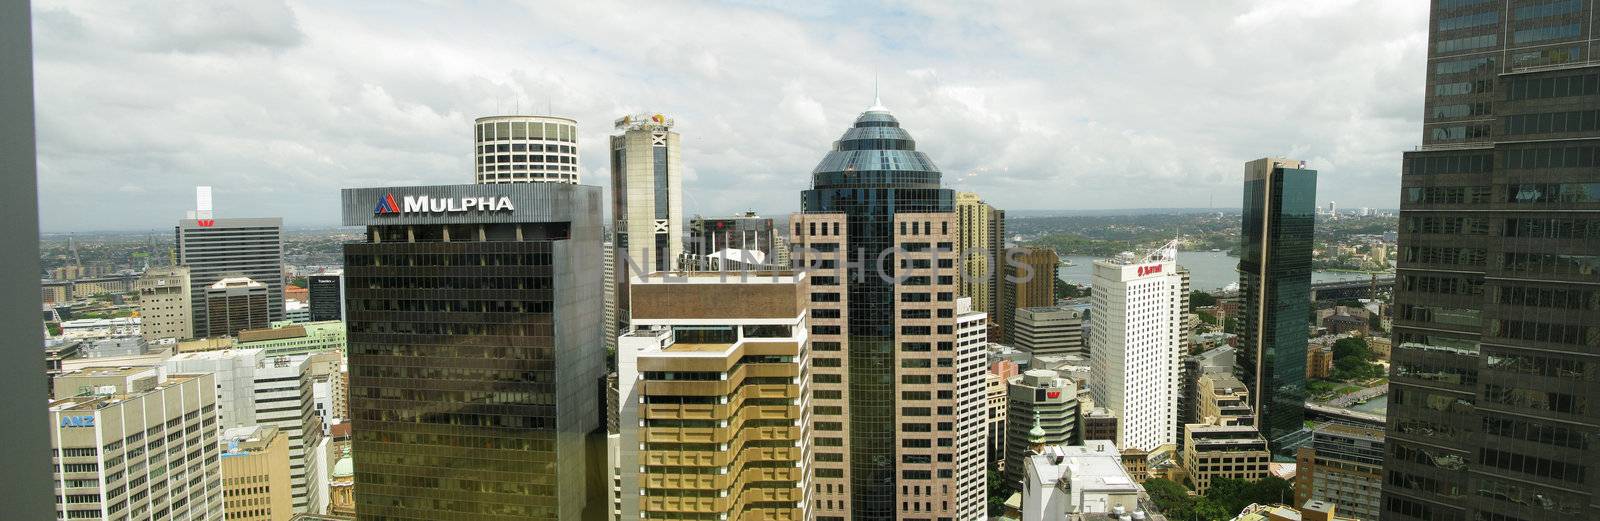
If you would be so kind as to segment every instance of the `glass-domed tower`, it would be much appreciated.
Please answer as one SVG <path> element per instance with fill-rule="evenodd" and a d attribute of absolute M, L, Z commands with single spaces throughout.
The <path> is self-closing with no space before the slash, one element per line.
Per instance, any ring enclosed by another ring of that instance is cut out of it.
<path fill-rule="evenodd" d="M 838 278 L 846 286 L 848 321 L 844 332 L 847 358 L 849 485 L 850 508 L 853 519 L 895 519 L 897 512 L 897 411 L 898 407 L 896 349 L 896 320 L 900 315 L 894 286 L 878 274 L 879 254 L 895 246 L 895 214 L 953 212 L 954 193 L 940 186 L 941 173 L 925 153 L 916 150 L 914 139 L 880 103 L 876 103 L 859 116 L 812 172 L 812 187 L 802 192 L 802 213 L 843 213 L 846 228 L 844 250 L 851 262 L 862 259 L 868 273 L 858 278 L 854 272 L 840 272 Z M 886 263 L 884 276 L 893 278 L 894 263 Z"/>

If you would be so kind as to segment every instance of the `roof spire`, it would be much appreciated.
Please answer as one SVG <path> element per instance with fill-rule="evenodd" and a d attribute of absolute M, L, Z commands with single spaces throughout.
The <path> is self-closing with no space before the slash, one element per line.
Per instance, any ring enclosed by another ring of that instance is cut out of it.
<path fill-rule="evenodd" d="M 874 101 L 872 106 L 867 109 L 869 111 L 888 111 L 881 102 L 881 98 L 879 94 L 879 82 L 877 73 L 875 71 L 874 86 Z"/>

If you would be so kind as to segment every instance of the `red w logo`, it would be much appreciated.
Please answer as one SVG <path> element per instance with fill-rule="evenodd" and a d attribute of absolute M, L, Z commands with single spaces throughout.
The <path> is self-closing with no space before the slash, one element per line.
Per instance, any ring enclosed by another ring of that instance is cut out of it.
<path fill-rule="evenodd" d="M 197 225 L 201 227 L 209 227 L 213 226 L 215 222 L 214 219 L 197 219 Z"/>
<path fill-rule="evenodd" d="M 400 207 L 395 200 L 391 192 L 379 198 L 378 202 L 374 210 L 374 214 L 396 214 L 400 213 Z"/>

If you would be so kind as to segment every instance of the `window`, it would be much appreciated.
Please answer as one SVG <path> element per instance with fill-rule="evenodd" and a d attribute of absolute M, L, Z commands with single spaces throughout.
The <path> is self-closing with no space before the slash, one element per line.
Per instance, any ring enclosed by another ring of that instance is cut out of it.
<path fill-rule="evenodd" d="M 1505 134 L 1510 135 L 1577 132 L 1589 132 L 1600 130 L 1600 110 L 1572 111 L 1513 115 L 1505 118 Z"/>
<path fill-rule="evenodd" d="M 1495 59 L 1491 57 L 1475 57 L 1445 61 L 1441 61 L 1435 64 L 1435 74 L 1444 75 L 1488 70 L 1493 68 L 1495 64 Z"/>
<path fill-rule="evenodd" d="M 1581 35 L 1581 23 L 1571 23 L 1562 25 L 1535 28 L 1516 31 L 1513 36 L 1513 44 L 1523 44 L 1558 39 L 1575 38 Z"/>
<path fill-rule="evenodd" d="M 1600 183 L 1524 183 L 1506 185 L 1506 202 L 1515 203 L 1589 203 L 1600 202 Z"/>
<path fill-rule="evenodd" d="M 1450 30 L 1488 25 L 1497 23 L 1499 20 L 1499 11 L 1486 11 L 1482 12 L 1441 19 L 1438 25 L 1439 30 Z"/>
<path fill-rule="evenodd" d="M 1600 166 L 1600 146 L 1583 146 L 1554 146 L 1534 148 L 1510 149 L 1503 152 L 1503 166 L 1507 169 L 1574 168 L 1590 168 Z"/>
<path fill-rule="evenodd" d="M 1495 46 L 1498 42 L 1498 35 L 1494 34 L 1488 34 L 1443 40 L 1436 42 L 1436 51 L 1441 53 L 1483 48 Z"/>
<path fill-rule="evenodd" d="M 1516 8 L 1513 12 L 1513 20 L 1523 20 L 1555 16 L 1579 12 L 1586 2 L 1582 0 L 1559 0 L 1553 2 Z"/>

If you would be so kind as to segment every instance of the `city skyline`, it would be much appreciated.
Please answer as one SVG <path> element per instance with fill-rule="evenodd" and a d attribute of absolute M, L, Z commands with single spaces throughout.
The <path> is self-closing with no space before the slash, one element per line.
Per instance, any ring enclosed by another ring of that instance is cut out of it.
<path fill-rule="evenodd" d="M 69 3 L 36 6 L 40 109 L 38 114 L 44 231 L 158 228 L 194 185 L 214 185 L 225 217 L 292 215 L 291 227 L 334 225 L 338 187 L 459 183 L 472 178 L 470 125 L 475 117 L 548 112 L 578 120 L 582 182 L 603 186 L 606 125 L 621 115 L 658 110 L 674 118 L 688 137 L 684 145 L 684 215 L 728 215 L 747 209 L 778 216 L 796 210 L 814 154 L 871 99 L 875 75 L 887 107 L 924 130 L 918 137 L 961 191 L 976 191 L 997 207 L 1010 209 L 1231 208 L 1236 164 L 1266 152 L 1304 158 L 1329 179 L 1318 191 L 1345 207 L 1397 208 L 1398 153 L 1418 144 L 1420 74 L 1425 38 L 1424 7 L 1349 3 L 1309 9 L 1237 3 L 1195 14 L 1182 5 L 1138 19 L 1123 6 L 1084 7 L 1048 35 L 1036 34 L 1019 21 L 1064 13 L 922 12 L 911 6 L 885 14 L 909 21 L 879 29 L 831 5 L 800 12 L 748 6 L 571 14 L 574 19 L 604 20 L 604 27 L 553 27 L 497 45 L 478 35 L 519 33 L 496 28 L 556 12 L 432 13 L 415 8 L 379 13 L 349 7 L 252 5 L 248 13 L 210 6 L 185 16 L 164 16 L 160 8 L 133 14 Z M 1319 38 L 1349 39 L 1348 46 L 1297 45 L 1305 74 L 1267 76 L 1244 88 L 1231 79 L 1261 66 L 1286 37 Z M 150 204 L 127 208 L 117 223 L 98 225 L 67 198 L 136 198 Z M 1193 32 L 1150 33 L 1149 24 L 1181 17 Z M 651 19 L 647 39 L 614 38 L 610 27 L 636 27 Z M 1025 187 L 1049 182 L 1079 196 L 1060 201 Z M 394 28 L 381 33 L 341 22 L 354 13 Z M 163 30 L 112 31 L 109 23 L 142 19 Z M 1325 123 L 1300 128 L 1273 123 L 1289 112 Z M 1207 102 L 1193 105 L 1168 94 L 1182 84 Z M 1108 176 L 1145 188 L 1137 192 L 1107 187 Z M 781 45 L 799 46 L 780 64 L 770 63 Z M 749 122 L 769 122 L 759 139 L 748 139 Z M 971 37 L 988 26 L 1016 38 Z M 784 43 L 747 37 L 749 32 L 789 36 Z M 139 92 L 160 92 L 184 103 L 147 97 Z M 1363 11 L 1394 10 L 1368 20 Z M 604 7 L 548 6 L 552 10 Z"/>

